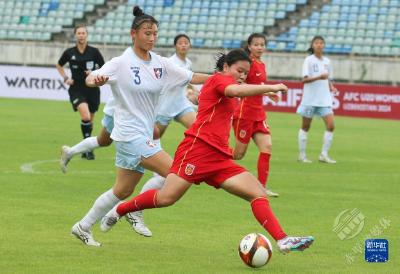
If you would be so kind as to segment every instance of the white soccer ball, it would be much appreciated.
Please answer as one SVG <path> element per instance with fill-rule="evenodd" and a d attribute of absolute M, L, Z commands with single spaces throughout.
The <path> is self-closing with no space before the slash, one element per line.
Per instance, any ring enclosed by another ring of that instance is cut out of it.
<path fill-rule="evenodd" d="M 267 237 L 259 233 L 252 233 L 245 236 L 240 242 L 238 250 L 239 254 L 241 258 L 245 264 L 251 267 L 257 268 L 266 265 L 272 257 L 272 246 L 270 242 Z"/>

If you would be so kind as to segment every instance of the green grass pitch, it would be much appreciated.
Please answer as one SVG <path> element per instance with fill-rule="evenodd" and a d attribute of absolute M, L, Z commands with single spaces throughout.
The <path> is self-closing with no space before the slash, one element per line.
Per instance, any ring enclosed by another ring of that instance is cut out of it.
<path fill-rule="evenodd" d="M 73 113 L 68 102 L 6 99 L 0 98 L 0 105 L 0 202 L 1 214 L 0 237 L 0 273 L 265 273 L 398 273 L 400 256 L 399 224 L 400 144 L 398 121 L 336 117 L 336 131 L 331 156 L 339 162 L 335 165 L 317 163 L 324 128 L 321 120 L 315 119 L 309 135 L 308 156 L 315 162 L 307 166 L 297 163 L 297 134 L 301 119 L 294 114 L 268 113 L 272 133 L 273 149 L 269 186 L 282 197 L 269 200 L 286 233 L 296 235 L 313 235 L 316 240 L 311 248 L 301 253 L 279 254 L 275 245 L 272 259 L 266 267 L 254 270 L 244 265 L 237 254 L 237 246 L 243 236 L 251 232 L 261 232 L 271 239 L 253 217 L 248 203 L 206 185 L 194 186 L 174 207 L 145 211 L 146 222 L 153 232 L 153 238 L 145 238 L 136 234 L 123 219 L 110 233 L 104 234 L 95 226 L 94 237 L 104 245 L 100 248 L 87 247 L 70 235 L 71 226 L 85 214 L 99 194 L 109 189 L 114 181 L 114 146 L 96 150 L 96 161 L 81 160 L 78 156 L 71 161 L 68 174 L 61 174 L 58 165 L 59 151 L 62 144 L 71 145 L 81 140 L 78 115 Z M 365 216 L 363 230 L 352 239 L 342 240 L 332 231 L 335 219 L 343 210 L 356 208 Z M 371 238 L 384 238 L 389 240 L 389 261 L 385 263 L 365 263 L 364 258 L 364 240 L 369 234 Z M 165 150 L 172 154 L 183 135 L 183 127 L 173 122 L 162 142 Z M 252 144 L 245 159 L 239 162 L 256 175 L 257 149 Z M 96 115 L 94 135 L 99 132 L 102 113 Z M 146 173 L 145 180 L 151 173 Z"/>

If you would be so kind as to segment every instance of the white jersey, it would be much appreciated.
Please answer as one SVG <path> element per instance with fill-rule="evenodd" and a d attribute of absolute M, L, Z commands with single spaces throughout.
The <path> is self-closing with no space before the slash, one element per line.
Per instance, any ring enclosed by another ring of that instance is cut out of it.
<path fill-rule="evenodd" d="M 108 99 L 103 109 L 103 112 L 107 115 L 112 116 L 114 115 L 115 107 L 116 103 L 113 96 L 111 95 Z"/>
<path fill-rule="evenodd" d="M 309 55 L 305 60 L 303 66 L 303 77 L 315 77 L 320 75 L 323 73 L 328 73 L 328 79 L 321 80 L 317 80 L 313 82 L 309 83 L 304 83 L 303 94 L 301 102 L 301 105 L 310 106 L 328 107 L 332 107 L 332 97 L 329 86 L 329 79 L 333 78 L 332 72 L 332 68 L 330 62 L 328 58 L 322 56 L 321 60 L 314 55 Z"/>
<path fill-rule="evenodd" d="M 186 89 L 187 85 L 182 86 L 180 83 L 172 83 L 172 85 L 166 86 L 160 99 L 160 103 L 157 109 L 157 114 L 168 117 L 174 117 L 180 113 L 187 108 L 192 106 L 191 102 L 187 99 L 186 94 Z M 187 57 L 184 61 L 175 54 L 168 58 L 172 62 L 180 67 L 185 69 L 191 72 L 192 63 Z"/>
<path fill-rule="evenodd" d="M 155 108 L 158 103 L 159 97 L 164 87 L 173 83 L 179 84 L 183 86 L 188 84 L 192 77 L 193 73 L 178 67 L 169 60 L 150 51 L 151 61 L 142 60 L 136 55 L 131 47 L 124 51 L 122 55 L 107 62 L 98 70 L 92 73 L 96 75 L 104 75 L 109 77 L 108 83 L 109 83 L 115 100 L 114 127 L 111 138 L 116 141 L 130 141 L 136 138 L 145 138 L 153 139 L 153 131 L 155 119 Z"/>

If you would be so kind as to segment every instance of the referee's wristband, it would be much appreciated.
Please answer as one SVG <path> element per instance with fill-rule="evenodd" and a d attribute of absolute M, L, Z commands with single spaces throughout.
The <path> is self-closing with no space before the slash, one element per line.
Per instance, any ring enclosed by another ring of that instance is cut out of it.
<path fill-rule="evenodd" d="M 70 78 L 68 76 L 64 76 L 64 83 Z"/>

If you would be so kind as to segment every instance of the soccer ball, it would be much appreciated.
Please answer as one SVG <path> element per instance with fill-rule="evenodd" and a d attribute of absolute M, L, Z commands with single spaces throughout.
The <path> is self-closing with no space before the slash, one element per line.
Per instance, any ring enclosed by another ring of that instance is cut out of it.
<path fill-rule="evenodd" d="M 252 233 L 245 236 L 240 242 L 238 250 L 239 255 L 245 264 L 251 267 L 256 268 L 263 266 L 267 264 L 271 258 L 272 254 L 272 246 L 270 242 L 267 237 L 259 233 Z"/>

